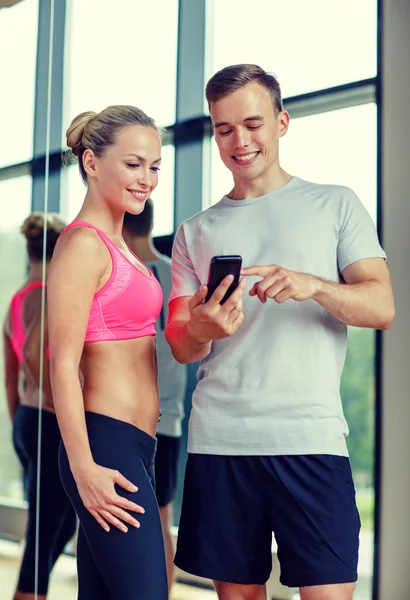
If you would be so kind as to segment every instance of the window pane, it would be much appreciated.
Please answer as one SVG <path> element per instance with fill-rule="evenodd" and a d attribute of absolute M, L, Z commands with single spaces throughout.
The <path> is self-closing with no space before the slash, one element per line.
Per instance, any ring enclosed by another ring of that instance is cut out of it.
<path fill-rule="evenodd" d="M 211 141 L 211 165 L 210 169 L 211 173 L 210 198 L 203 197 L 204 208 L 216 203 L 227 193 L 233 188 L 233 180 L 231 172 L 226 167 L 221 160 L 218 148 L 214 136 Z"/>
<path fill-rule="evenodd" d="M 375 222 L 376 220 L 376 175 L 377 129 L 376 125 L 377 109 L 375 103 L 354 107 L 291 120 L 289 131 L 280 143 L 281 165 L 285 170 L 302 178 L 321 183 L 335 183 L 351 187 L 358 195 Z"/>
<path fill-rule="evenodd" d="M 355 600 L 370 600 L 372 596 L 373 561 L 374 541 L 374 496 L 373 473 L 375 454 L 374 446 L 375 396 L 375 332 L 371 330 L 351 327 L 348 332 L 348 350 L 341 383 L 341 392 L 345 415 L 349 425 L 350 433 L 347 441 L 356 489 L 356 498 L 361 520 L 360 546 L 359 553 L 359 578 L 355 591 Z"/>
<path fill-rule="evenodd" d="M 210 55 L 214 57 L 209 75 L 230 64 L 245 63 L 255 63 L 276 74 L 282 87 L 283 96 L 287 97 L 375 76 L 376 66 L 377 0 L 289 0 L 282 2 L 275 0 L 254 0 L 251 5 L 233 0 L 219 0 L 214 3 L 214 17 L 212 25 L 207 28 L 212 32 Z"/>
<path fill-rule="evenodd" d="M 280 141 L 281 165 L 285 170 L 304 179 L 321 183 L 333 183 L 349 186 L 356 192 L 372 217 L 376 221 L 377 206 L 376 185 L 376 154 L 377 110 L 374 103 L 291 120 L 288 134 Z M 372 330 L 349 327 L 349 342 L 346 362 L 341 384 L 341 390 L 344 409 L 351 432 L 347 440 L 357 492 L 357 501 L 362 521 L 360 549 L 359 578 L 355 593 L 358 600 L 370 600 L 373 568 L 373 525 L 374 491 L 373 487 L 375 394 L 374 371 L 375 336 Z M 222 163 L 214 140 L 212 140 L 212 157 L 211 204 L 216 202 L 233 187 L 232 176 Z"/>
<path fill-rule="evenodd" d="M 154 221 L 153 236 L 160 236 L 172 234 L 174 230 L 174 198 L 175 156 L 175 149 L 173 145 L 167 145 L 162 148 L 162 156 L 161 169 L 159 175 L 159 184 L 153 194 L 154 212 Z"/>
<path fill-rule="evenodd" d="M 34 104 L 35 92 L 35 78 L 37 47 L 38 9 L 38 0 L 24 0 L 11 8 L 0 10 L 0 77 L 2 93 L 0 95 L 0 129 L 1 133 L 0 154 L 0 166 L 24 162 L 31 159 L 33 151 Z"/>
<path fill-rule="evenodd" d="M 74 164 L 61 171 L 61 190 L 60 211 L 63 218 L 67 223 L 72 221 L 78 213 L 84 200 L 86 192 L 86 187 L 82 181 L 77 164 Z"/>
<path fill-rule="evenodd" d="M 8 310 L 11 297 L 23 282 L 27 265 L 25 241 L 19 230 L 24 219 L 29 215 L 31 208 L 31 194 L 32 180 L 30 176 L 10 180 L 0 181 L 0 200 L 10 208 L 3 211 L 0 227 L 0 279 L 3 283 L 0 287 L 0 311 L 2 324 Z M 0 496 L 12 499 L 22 500 L 23 496 L 20 466 L 13 447 L 11 435 L 11 425 L 8 413 L 5 392 L 5 378 L 3 356 L 3 335 L 0 340 L 1 361 L 0 372 Z"/>
<path fill-rule="evenodd" d="M 153 194 L 154 208 L 154 216 L 155 220 L 154 225 L 153 235 L 158 236 L 167 235 L 173 233 L 174 203 L 174 169 L 175 151 L 173 146 L 167 145 L 162 148 L 162 161 L 159 174 L 159 184 Z M 62 171 L 61 213 L 68 222 L 72 221 L 78 213 L 82 205 L 87 190 L 83 183 L 78 170 L 78 165 L 75 164 L 70 166 Z"/>
<path fill-rule="evenodd" d="M 64 104 L 64 123 L 67 127 L 72 118 L 81 112 L 90 110 L 99 111 L 112 104 L 128 104 L 138 106 L 155 119 L 159 125 L 167 125 L 175 122 L 176 88 L 176 71 L 178 0 L 159 0 L 154 3 L 131 0 L 120 0 L 114 5 L 96 0 L 73 0 L 68 4 L 66 40 L 66 70 Z"/>
<path fill-rule="evenodd" d="M 291 120 L 288 133 L 280 142 L 281 165 L 285 170 L 302 178 L 320 183 L 335 183 L 351 187 L 358 195 L 375 222 L 376 219 L 376 104 L 369 104 L 362 106 L 344 109 Z M 233 187 L 233 180 L 230 172 L 221 161 L 215 139 L 213 139 L 211 154 L 211 197 L 208 203 L 213 204 Z M 352 144 L 352 131 L 356 133 Z"/>

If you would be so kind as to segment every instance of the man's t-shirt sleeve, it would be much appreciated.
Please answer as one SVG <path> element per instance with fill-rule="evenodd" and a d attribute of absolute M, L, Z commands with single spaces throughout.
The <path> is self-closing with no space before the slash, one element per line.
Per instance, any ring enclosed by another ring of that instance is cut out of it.
<path fill-rule="evenodd" d="M 350 188 L 344 188 L 343 196 L 340 203 L 339 222 L 339 236 L 337 250 L 337 256 L 338 266 L 340 273 L 351 264 L 359 260 L 370 258 L 386 258 L 386 255 L 379 242 L 377 232 L 374 223 L 369 214 L 355 193 Z"/>
<path fill-rule="evenodd" d="M 195 271 L 189 250 L 187 246 L 186 238 L 184 228 L 184 224 L 181 224 L 177 231 L 173 246 L 172 255 L 172 290 L 170 295 L 169 302 L 178 297 L 187 296 L 193 296 L 201 285 L 201 283 Z"/>

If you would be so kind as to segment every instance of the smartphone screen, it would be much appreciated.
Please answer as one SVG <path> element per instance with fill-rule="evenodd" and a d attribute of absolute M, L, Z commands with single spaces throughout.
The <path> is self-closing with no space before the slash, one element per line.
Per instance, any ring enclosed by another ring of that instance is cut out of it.
<path fill-rule="evenodd" d="M 240 272 L 242 264 L 242 257 L 239 255 L 222 255 L 220 256 L 214 256 L 211 260 L 209 270 L 207 286 L 208 286 L 208 290 L 205 302 L 209 300 L 215 290 L 226 276 L 230 274 L 234 275 L 234 279 L 220 303 L 223 304 L 230 296 L 239 284 L 240 276 Z"/>

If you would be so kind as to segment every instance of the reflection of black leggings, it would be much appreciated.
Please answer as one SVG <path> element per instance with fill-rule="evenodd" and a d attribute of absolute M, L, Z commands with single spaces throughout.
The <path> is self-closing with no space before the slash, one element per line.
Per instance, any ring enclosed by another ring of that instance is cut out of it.
<path fill-rule="evenodd" d="M 38 595 L 47 595 L 50 573 L 57 559 L 74 534 L 76 526 L 76 516 L 61 483 L 58 468 L 58 450 L 61 439 L 56 417 L 53 413 L 42 410 L 42 428 L 40 484 L 38 574 Z M 15 449 L 23 467 L 25 493 L 28 504 L 28 518 L 26 534 L 26 544 L 18 584 L 18 591 L 25 593 L 35 593 L 36 518 L 37 499 L 38 425 L 39 409 L 20 405 L 17 410 L 13 424 L 13 441 Z"/>
<path fill-rule="evenodd" d="M 122 532 L 110 523 L 110 532 L 105 532 L 88 510 L 84 506 L 71 473 L 66 453 L 62 443 L 60 447 L 60 471 L 63 484 L 74 506 L 80 521 L 80 527 L 77 550 L 77 560 L 79 591 L 78 600 L 167 600 L 168 596 L 164 546 L 159 512 L 153 487 L 154 483 L 153 468 L 155 454 L 156 440 L 144 432 L 130 424 L 101 414 L 86 412 L 86 422 L 92 455 L 96 463 L 107 468 L 118 470 L 121 474 L 138 487 L 137 493 L 131 493 L 116 485 L 117 493 L 141 505 L 145 510 L 145 514 L 132 513 L 141 524 L 139 529 L 129 525 L 127 534 Z"/>

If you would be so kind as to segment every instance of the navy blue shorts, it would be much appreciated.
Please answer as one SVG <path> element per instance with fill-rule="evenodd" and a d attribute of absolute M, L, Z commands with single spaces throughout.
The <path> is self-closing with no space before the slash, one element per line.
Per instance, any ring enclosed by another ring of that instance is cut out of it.
<path fill-rule="evenodd" d="M 180 438 L 157 434 L 157 446 L 155 460 L 155 472 L 156 494 L 158 504 L 160 508 L 164 507 L 173 501 L 177 485 L 178 463 L 180 448 Z"/>
<path fill-rule="evenodd" d="M 282 584 L 291 587 L 299 587 L 353 582 L 357 580 L 357 571 L 360 521 L 355 500 L 355 493 L 349 458 L 331 455 L 260 456 L 224 456 L 189 454 L 186 470 L 183 501 L 175 564 L 184 571 L 215 580 L 240 584 L 264 584 L 269 578 L 272 566 L 271 549 L 273 532 L 277 542 Z"/>

